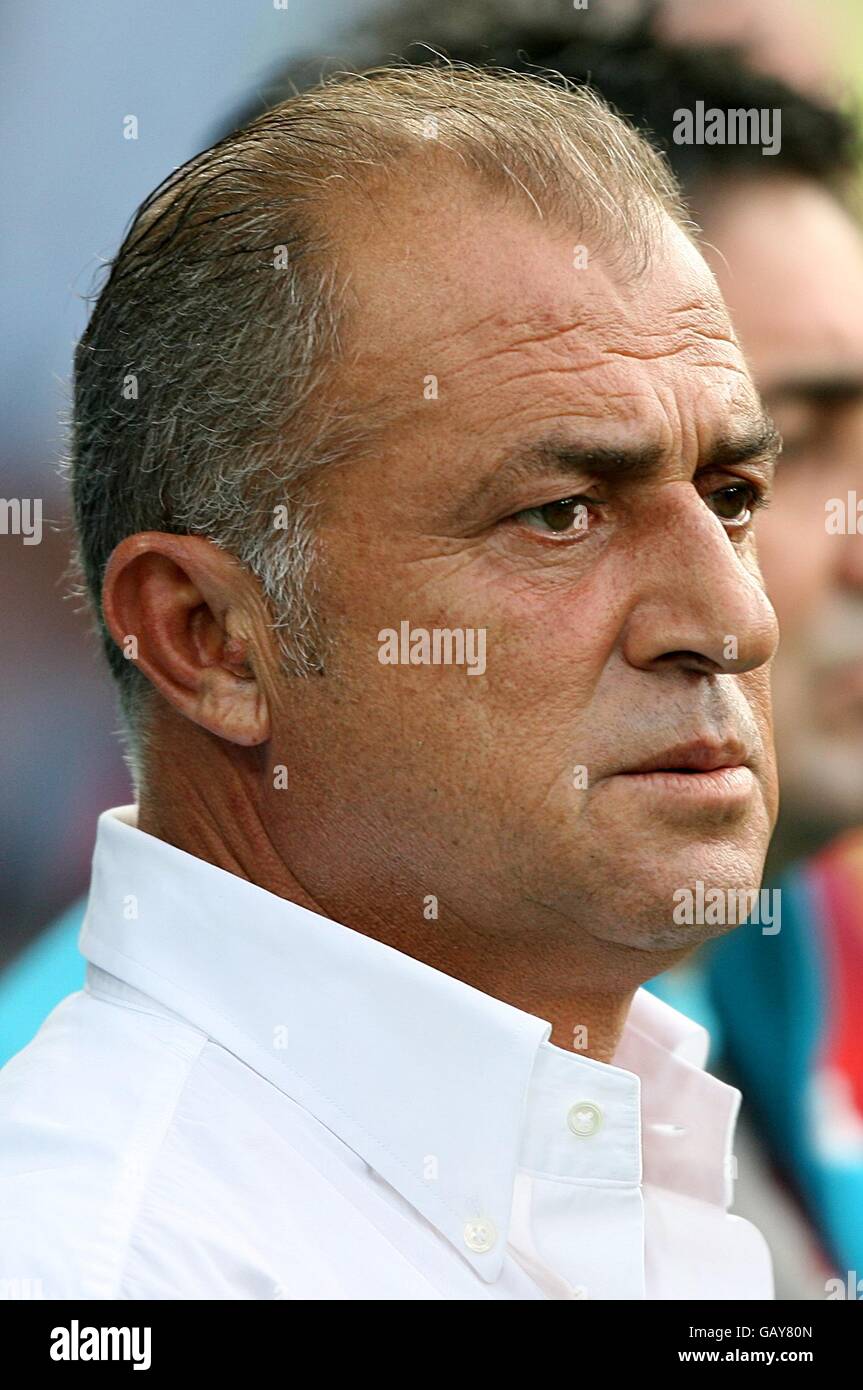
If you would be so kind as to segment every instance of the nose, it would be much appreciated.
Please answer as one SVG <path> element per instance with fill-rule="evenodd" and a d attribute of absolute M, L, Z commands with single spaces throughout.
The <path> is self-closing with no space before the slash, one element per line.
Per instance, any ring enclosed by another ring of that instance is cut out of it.
<path fill-rule="evenodd" d="M 690 483 L 668 488 L 675 495 L 663 504 L 662 522 L 640 543 L 633 555 L 636 597 L 623 632 L 623 653 L 632 666 L 649 670 L 672 666 L 702 674 L 745 673 L 770 662 L 778 646 L 777 617 L 766 595 L 753 554 L 754 542 L 737 543 Z"/>

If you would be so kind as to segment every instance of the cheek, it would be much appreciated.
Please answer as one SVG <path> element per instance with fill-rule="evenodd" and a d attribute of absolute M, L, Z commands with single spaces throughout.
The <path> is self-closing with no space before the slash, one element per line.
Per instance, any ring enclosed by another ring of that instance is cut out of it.
<path fill-rule="evenodd" d="M 601 679 L 620 632 L 621 621 L 614 595 L 607 585 L 564 577 L 560 572 L 545 582 L 533 580 L 522 589 L 511 590 L 506 594 L 497 621 L 489 634 L 489 667 L 499 655 L 501 673 L 512 672 L 515 686 L 533 693 L 531 697 L 565 705 L 570 718 L 589 703 Z"/>
<path fill-rule="evenodd" d="M 541 563 L 532 555 L 515 562 L 479 552 L 408 559 L 363 551 L 358 575 L 353 534 L 346 562 L 340 540 L 320 583 L 335 645 L 332 674 L 347 687 L 344 719 L 357 718 L 357 735 L 365 744 L 379 728 L 402 730 L 431 754 L 432 749 L 509 743 L 542 760 L 555 761 L 553 729 L 559 725 L 574 730 L 581 712 L 590 708 L 620 633 L 625 594 L 622 574 L 596 554 Z M 379 630 L 398 629 L 404 619 L 414 628 L 484 632 L 484 670 L 471 675 L 452 667 L 398 664 L 397 669 L 379 664 Z"/>
<path fill-rule="evenodd" d="M 740 679 L 747 700 L 753 713 L 755 720 L 764 740 L 766 754 L 771 755 L 770 740 L 772 735 L 773 713 L 773 669 L 771 665 L 765 665 L 755 670 L 745 673 Z"/>
<path fill-rule="evenodd" d="M 761 780 L 769 810 L 775 811 L 777 796 L 777 772 L 774 742 L 774 696 L 772 667 L 766 665 L 741 676 L 741 683 L 762 739 L 763 755 L 761 762 Z"/>

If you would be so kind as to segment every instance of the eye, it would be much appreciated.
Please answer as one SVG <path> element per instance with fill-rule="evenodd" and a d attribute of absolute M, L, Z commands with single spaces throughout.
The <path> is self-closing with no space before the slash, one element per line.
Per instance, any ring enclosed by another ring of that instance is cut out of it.
<path fill-rule="evenodd" d="M 575 496 L 553 501 L 540 507 L 530 508 L 514 514 L 512 521 L 520 522 L 548 534 L 556 534 L 563 537 L 572 536 L 587 532 L 589 523 L 589 505 L 596 505 L 595 500 L 584 496 Z"/>
<path fill-rule="evenodd" d="M 754 511 L 766 504 L 766 499 L 759 488 L 750 483 L 740 482 L 714 491 L 706 495 L 706 500 L 714 512 L 724 524 L 733 529 L 747 525 L 751 519 Z"/>

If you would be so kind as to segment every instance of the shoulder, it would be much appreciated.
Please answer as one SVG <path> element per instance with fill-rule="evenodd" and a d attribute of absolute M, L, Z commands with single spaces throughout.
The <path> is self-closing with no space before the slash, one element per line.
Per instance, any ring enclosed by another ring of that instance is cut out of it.
<path fill-rule="evenodd" d="M 68 997 L 52 1012 L 31 1043 L 0 1070 L 0 1296 L 115 1298 L 151 1169 L 165 1141 L 181 1097 L 208 1038 L 175 1016 L 102 997 L 86 990 Z"/>
<path fill-rule="evenodd" d="M 0 1297 L 60 1299 L 207 1299 L 342 1298 L 373 1287 L 379 1296 L 400 1297 L 406 1282 L 426 1286 L 411 1264 L 396 1252 L 386 1232 L 393 1220 L 365 1162 L 304 1108 L 235 1054 L 148 998 L 114 981 L 109 999 L 85 990 L 60 1004 L 28 1046 L 0 1071 Z"/>

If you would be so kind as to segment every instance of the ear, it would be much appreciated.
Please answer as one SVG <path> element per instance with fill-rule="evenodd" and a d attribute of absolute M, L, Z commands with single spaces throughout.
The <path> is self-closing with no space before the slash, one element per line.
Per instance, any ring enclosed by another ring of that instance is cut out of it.
<path fill-rule="evenodd" d="M 231 556 L 203 537 L 145 531 L 126 538 L 112 552 L 103 581 L 102 607 L 105 620 L 115 642 L 177 711 L 217 736 L 242 746 L 255 746 L 270 738 L 270 713 L 265 692 L 267 665 L 275 666 L 274 642 L 267 621 L 266 608 L 256 580 Z"/>

